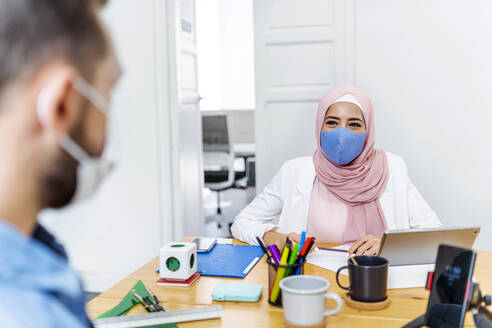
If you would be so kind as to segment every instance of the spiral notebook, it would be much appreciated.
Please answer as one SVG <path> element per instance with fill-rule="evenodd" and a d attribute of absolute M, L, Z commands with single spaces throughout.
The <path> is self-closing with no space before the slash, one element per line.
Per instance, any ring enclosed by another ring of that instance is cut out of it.
<path fill-rule="evenodd" d="M 203 276 L 216 276 L 221 277 L 244 278 L 262 257 L 264 254 L 260 246 L 235 245 L 227 244 L 216 244 L 209 253 L 197 253 L 198 267 L 198 271 Z"/>

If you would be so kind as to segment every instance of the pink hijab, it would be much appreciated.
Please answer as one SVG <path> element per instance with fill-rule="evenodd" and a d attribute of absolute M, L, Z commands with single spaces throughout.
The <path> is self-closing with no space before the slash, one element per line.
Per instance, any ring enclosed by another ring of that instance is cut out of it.
<path fill-rule="evenodd" d="M 348 214 L 346 227 L 343 237 L 344 241 L 355 241 L 368 234 L 372 234 L 379 238 L 387 227 L 383 212 L 379 201 L 379 197 L 383 191 L 388 179 L 388 165 L 385 151 L 374 149 L 375 137 L 374 111 L 369 98 L 358 88 L 351 86 L 341 86 L 331 90 L 322 97 L 318 106 L 316 124 L 316 135 L 317 148 L 313 156 L 313 160 L 317 178 L 330 192 L 348 206 Z M 367 135 L 362 153 L 350 164 L 343 166 L 336 165 L 327 158 L 320 147 L 320 134 L 326 112 L 334 102 L 345 94 L 353 94 L 363 107 Z M 318 188 L 314 188 L 313 193 L 317 192 Z"/>

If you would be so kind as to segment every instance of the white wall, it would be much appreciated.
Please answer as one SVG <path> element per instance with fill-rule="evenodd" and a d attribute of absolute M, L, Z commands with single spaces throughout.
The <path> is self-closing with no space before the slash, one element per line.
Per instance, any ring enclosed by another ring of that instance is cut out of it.
<path fill-rule="evenodd" d="M 253 0 L 219 0 L 219 10 L 222 59 L 222 109 L 228 110 L 237 109 L 255 109 L 254 81 L 253 14 Z"/>
<path fill-rule="evenodd" d="M 203 97 L 200 103 L 201 110 L 219 110 L 222 106 L 222 96 L 221 61 L 221 43 L 219 29 L 219 0 L 196 0 L 196 14 L 198 62 L 198 79 L 200 96 Z"/>
<path fill-rule="evenodd" d="M 254 82 L 253 0 L 196 0 L 197 11 L 198 74 L 200 95 L 205 98 L 200 103 L 202 110 L 230 110 L 253 109 L 255 105 Z"/>
<path fill-rule="evenodd" d="M 157 26 L 165 34 L 165 22 L 156 23 L 154 1 L 110 1 L 104 12 L 104 17 L 109 26 L 123 70 L 123 75 L 112 97 L 112 128 L 109 138 L 114 143 L 112 148 L 118 160 L 116 169 L 106 181 L 95 198 L 83 204 L 62 211 L 44 213 L 43 220 L 66 246 L 72 263 L 82 273 L 88 291 L 102 291 L 158 254 L 159 246 L 172 239 L 171 222 L 171 197 L 168 189 L 159 184 L 171 175 L 168 163 L 161 160 L 169 157 L 170 138 L 167 107 L 157 107 L 157 100 L 167 97 L 167 85 L 161 84 L 157 90 L 156 75 L 166 76 L 164 69 L 155 58 L 156 46 L 161 45 L 154 32 Z"/>
<path fill-rule="evenodd" d="M 356 83 L 369 94 L 375 107 L 376 117 L 377 146 L 400 155 L 406 160 L 411 177 L 418 188 L 446 225 L 479 225 L 483 228 L 477 244 L 480 249 L 492 249 L 491 203 L 492 165 L 492 104 L 490 100 L 492 89 L 492 27 L 491 18 L 492 2 L 485 0 L 469 2 L 461 1 L 414 0 L 408 1 L 373 0 L 356 2 Z"/>

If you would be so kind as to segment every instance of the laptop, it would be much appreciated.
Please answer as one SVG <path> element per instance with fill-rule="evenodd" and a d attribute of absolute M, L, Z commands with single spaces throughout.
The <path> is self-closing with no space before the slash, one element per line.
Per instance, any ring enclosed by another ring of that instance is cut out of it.
<path fill-rule="evenodd" d="M 440 244 L 445 244 L 468 249 L 471 249 L 480 231 L 480 227 L 473 226 L 471 227 L 446 227 L 397 230 L 389 230 L 384 233 L 381 242 L 381 246 L 378 255 L 387 259 L 392 266 L 401 265 L 431 264 L 435 263 L 438 249 Z"/>

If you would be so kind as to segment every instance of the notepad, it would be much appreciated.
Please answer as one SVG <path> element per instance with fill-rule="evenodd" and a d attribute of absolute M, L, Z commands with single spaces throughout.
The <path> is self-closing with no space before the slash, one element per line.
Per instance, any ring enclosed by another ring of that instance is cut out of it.
<path fill-rule="evenodd" d="M 260 246 L 233 245 L 227 244 L 216 244 L 214 248 L 208 253 L 197 253 L 198 270 L 202 276 L 213 276 L 239 278 L 244 278 L 251 270 L 261 258 L 264 254 Z"/>
<path fill-rule="evenodd" d="M 388 275 L 388 283 L 387 288 L 390 289 L 410 288 L 419 287 L 424 287 L 426 282 L 427 274 L 429 271 L 433 271 L 435 264 L 422 264 L 420 265 L 389 266 Z M 347 265 L 348 254 L 344 253 L 319 250 L 316 250 L 307 257 L 307 262 L 335 272 L 341 267 Z M 339 273 L 343 275 L 348 275 L 348 270 L 344 270 Z"/>

